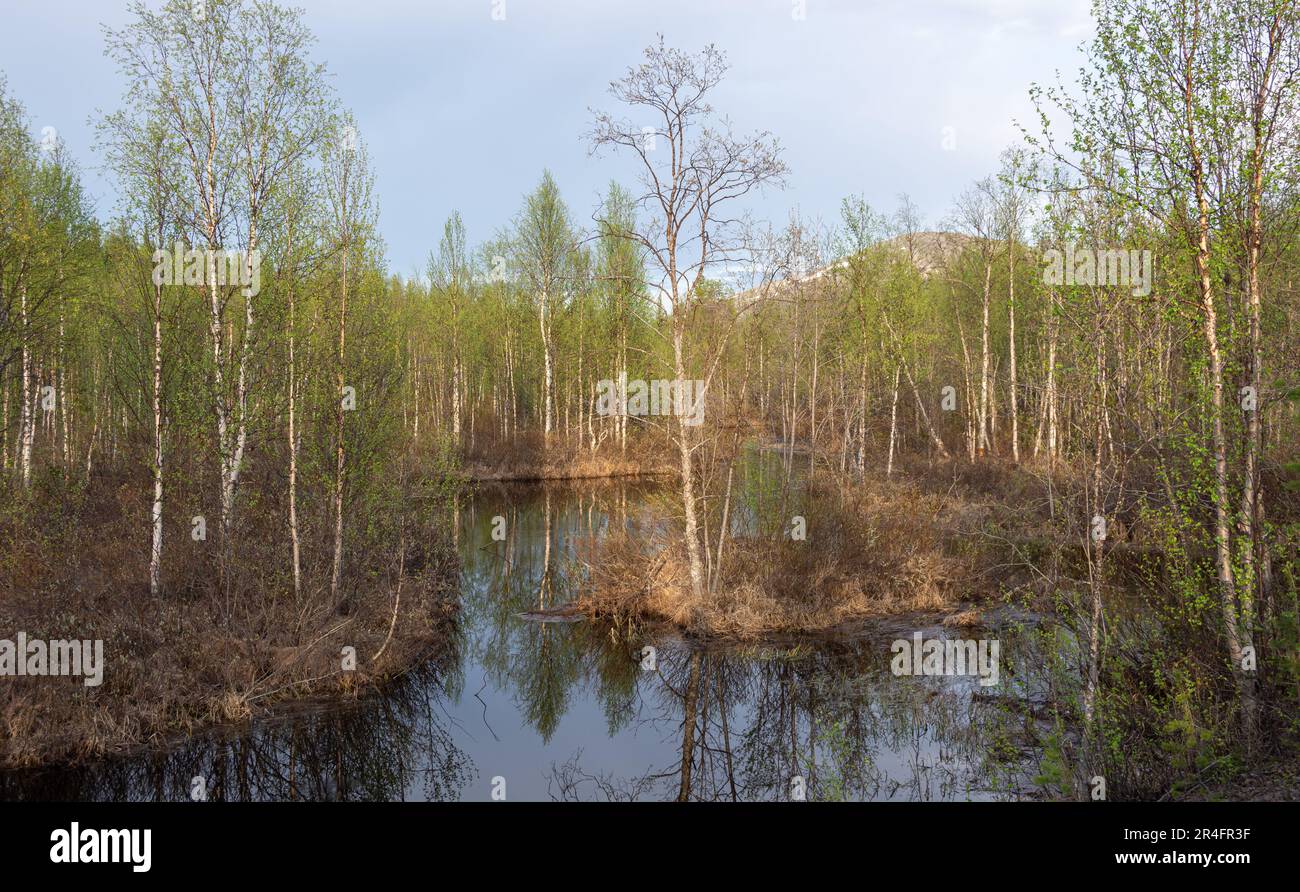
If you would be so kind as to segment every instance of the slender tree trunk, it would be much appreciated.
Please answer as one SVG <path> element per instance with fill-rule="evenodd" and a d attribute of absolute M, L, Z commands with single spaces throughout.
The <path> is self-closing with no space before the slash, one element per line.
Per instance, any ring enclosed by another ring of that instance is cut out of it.
<path fill-rule="evenodd" d="M 28 314 L 27 292 L 25 283 L 20 283 L 18 287 L 20 299 L 20 327 L 22 340 L 21 355 L 21 380 L 22 394 L 19 439 L 19 466 L 22 485 L 27 488 L 30 484 L 35 422 L 34 418 L 32 361 L 32 354 L 30 344 L 30 320 Z"/>
<path fill-rule="evenodd" d="M 975 404 L 970 353 L 968 347 L 960 317 L 958 317 L 958 330 L 963 356 L 963 386 L 964 404 L 962 409 L 968 460 L 974 462 L 976 457 L 977 439 L 976 418 L 972 408 Z"/>
<path fill-rule="evenodd" d="M 1008 239 L 1009 292 L 1008 306 L 1009 320 L 1009 346 L 1010 406 L 1012 458 L 1014 463 L 1019 463 L 1018 407 L 1015 296 L 1015 247 L 1013 239 Z"/>
<path fill-rule="evenodd" d="M 152 534 L 151 554 L 149 574 L 151 596 L 158 597 L 161 593 L 161 564 L 163 549 L 164 456 L 163 451 L 162 387 L 162 285 L 155 285 L 153 315 L 153 373 L 152 377 L 153 443 L 153 471 Z"/>
<path fill-rule="evenodd" d="M 539 318 L 544 357 L 544 432 L 548 441 L 553 429 L 555 409 L 553 357 L 550 336 L 549 313 L 549 295 L 544 289 L 541 299 Z"/>
<path fill-rule="evenodd" d="M 339 284 L 338 321 L 338 355 L 335 359 L 334 398 L 334 565 L 330 578 L 330 597 L 339 604 L 338 588 L 343 576 L 343 482 L 346 469 L 346 453 L 343 441 L 343 387 L 347 385 L 346 376 L 347 346 L 347 291 L 348 255 L 352 251 L 350 209 L 347 202 L 348 178 L 348 161 L 344 159 L 339 205 L 339 220 L 342 226 L 342 278 Z M 342 606 L 348 605 L 345 597 Z"/>
<path fill-rule="evenodd" d="M 894 459 L 897 427 L 897 411 L 901 365 L 900 363 L 895 369 L 891 407 L 890 433 L 887 464 L 886 476 L 891 478 Z"/>
<path fill-rule="evenodd" d="M 868 385 L 867 354 L 867 346 L 864 326 L 864 334 L 860 367 L 859 394 L 860 412 L 858 438 L 857 469 L 860 476 L 865 477 L 866 469 L 866 448 L 869 400 Z"/>
<path fill-rule="evenodd" d="M 451 404 L 452 424 L 452 435 L 455 442 L 459 444 L 461 439 L 462 389 L 462 370 L 459 355 L 454 355 L 452 362 L 453 367 Z"/>
<path fill-rule="evenodd" d="M 817 445 L 817 396 L 819 365 L 819 347 L 820 327 L 815 325 L 812 358 L 811 392 L 810 397 L 809 470 L 813 470 L 815 464 Z"/>
<path fill-rule="evenodd" d="M 1047 401 L 1047 451 L 1050 468 L 1054 468 L 1057 460 L 1058 446 L 1058 399 L 1056 369 L 1056 359 L 1059 336 L 1059 325 L 1055 316 L 1056 294 L 1052 293 L 1052 316 L 1049 322 L 1049 339 L 1046 395 Z"/>
<path fill-rule="evenodd" d="M 301 565 L 299 529 L 297 511 L 297 465 L 298 451 L 296 421 L 296 301 L 294 291 L 294 277 L 291 271 L 287 278 L 288 329 L 287 344 L 288 351 L 287 388 L 288 414 L 287 433 L 289 462 L 288 483 L 288 513 L 292 558 L 292 567 L 295 603 L 301 600 Z M 288 241 L 288 254 L 292 257 L 293 241 L 291 228 Z M 418 435 L 418 401 L 417 397 L 417 431 Z"/>
<path fill-rule="evenodd" d="M 344 402 L 346 329 L 350 243 L 346 207 L 345 203 L 342 216 L 345 229 L 343 239 L 341 289 L 336 363 L 335 414 L 336 460 L 334 488 L 334 537 L 331 594 L 333 600 L 338 603 L 342 569 L 343 545 L 343 501 L 345 477 Z M 343 177 L 343 194 L 348 193 L 346 170 Z"/>
<path fill-rule="evenodd" d="M 63 465 L 66 470 L 70 465 L 69 423 L 66 388 L 66 363 L 65 330 L 66 301 L 61 298 L 60 303 L 59 325 L 58 368 L 58 399 L 61 427 L 61 448 Z"/>
<path fill-rule="evenodd" d="M 978 433 L 978 449 L 981 454 L 987 454 L 990 442 L 989 438 L 988 421 L 990 393 L 990 335 L 989 328 L 991 275 L 992 265 L 991 261 L 985 263 L 985 278 L 983 290 L 981 340 L 981 380 Z"/>
<path fill-rule="evenodd" d="M 687 423 L 687 413 L 682 406 L 677 413 L 679 434 L 678 442 L 685 527 L 685 536 L 693 594 L 698 597 L 704 593 L 704 573 L 699 541 L 695 484 L 693 472 L 693 448 L 691 442 L 691 428 Z M 685 322 L 679 309 L 678 318 L 674 319 L 673 347 L 674 351 L 674 368 L 677 382 L 684 383 L 687 379 L 684 352 L 684 330 Z"/>
<path fill-rule="evenodd" d="M 1263 79 L 1252 108 L 1253 140 L 1247 208 L 1246 258 L 1247 264 L 1247 292 L 1249 308 L 1248 384 L 1256 402 L 1245 413 L 1246 435 L 1239 528 L 1242 540 L 1241 555 L 1243 581 L 1240 590 L 1242 623 L 1249 636 L 1255 620 L 1255 596 L 1262 589 L 1263 575 L 1257 572 L 1257 557 L 1264 554 L 1260 527 L 1263 509 L 1258 466 L 1261 449 L 1262 352 L 1260 327 L 1261 309 L 1261 288 L 1259 276 L 1259 257 L 1262 234 L 1261 212 L 1264 184 L 1264 110 L 1273 64 L 1271 52 Z M 1277 46 L 1278 40 L 1272 39 L 1269 47 Z"/>
<path fill-rule="evenodd" d="M 1243 728 L 1249 737 L 1253 737 L 1255 716 L 1254 685 L 1243 669 L 1243 648 L 1250 645 L 1250 628 L 1244 628 L 1238 614 L 1230 537 L 1230 503 L 1228 487 L 1227 444 L 1224 422 L 1223 365 L 1217 330 L 1217 317 L 1209 261 L 1208 210 L 1203 195 L 1200 200 L 1199 238 L 1196 256 L 1196 265 L 1202 302 L 1203 327 L 1210 367 L 1212 445 L 1214 461 L 1214 525 L 1217 577 L 1231 669 L 1241 702 Z"/>

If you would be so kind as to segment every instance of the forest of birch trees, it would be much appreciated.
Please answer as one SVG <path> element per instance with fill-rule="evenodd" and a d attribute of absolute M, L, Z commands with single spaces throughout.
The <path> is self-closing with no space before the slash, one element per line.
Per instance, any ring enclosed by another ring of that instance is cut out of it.
<path fill-rule="evenodd" d="M 835 218 L 757 221 L 744 212 L 749 197 L 779 195 L 789 177 L 777 134 L 736 129 L 709 102 L 729 68 L 722 49 L 680 50 L 655 41 L 612 86 L 586 137 L 594 158 L 630 161 L 638 177 L 610 183 L 597 207 L 576 203 L 541 165 L 514 218 L 483 222 L 498 234 L 478 246 L 467 242 L 468 207 L 428 221 L 427 269 L 406 277 L 388 269 L 366 135 L 335 95 L 303 14 L 264 0 L 212 0 L 198 19 L 185 2 L 133 6 L 133 23 L 104 37 L 121 77 L 121 106 L 97 116 L 97 159 L 73 159 L 55 133 L 35 133 L 21 99 L 0 79 L 0 576 L 4 593 L 96 589 L 140 612 L 183 598 L 267 636 L 265 601 L 292 605 L 297 645 L 354 611 L 370 577 L 424 567 L 420 498 L 449 492 L 461 469 L 517 461 L 632 463 L 671 476 L 682 548 L 696 592 L 705 591 L 729 491 L 724 454 L 744 440 L 778 444 L 783 461 L 848 488 L 881 479 L 987 473 L 1034 482 L 1049 535 L 1084 554 L 1068 604 L 1084 673 L 1071 720 L 1112 731 L 1133 720 L 1227 734 L 1246 751 L 1294 718 L 1300 686 L 1297 652 L 1297 414 L 1300 392 L 1300 10 L 1294 0 L 1097 0 L 1096 31 L 1077 82 L 1027 86 L 1041 115 L 946 215 L 927 220 L 905 194 L 874 202 L 849 193 Z M 606 410 L 598 398 L 605 380 L 700 380 L 704 424 Z M 1112 603 L 1112 549 L 1127 539 L 1148 555 L 1141 620 Z M 82 185 L 82 164 L 109 169 L 121 198 L 113 208 L 93 208 Z M 387 593 L 375 601 L 380 633 L 392 606 Z M 1156 704 L 1125 717 L 1135 690 Z M 413 187 L 437 196 L 437 172 Z"/>

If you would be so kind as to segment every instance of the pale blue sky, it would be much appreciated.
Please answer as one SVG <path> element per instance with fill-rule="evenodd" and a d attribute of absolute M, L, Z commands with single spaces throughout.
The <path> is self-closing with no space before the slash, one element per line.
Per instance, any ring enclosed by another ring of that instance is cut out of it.
<path fill-rule="evenodd" d="M 590 107 L 613 107 L 605 90 L 661 31 L 669 44 L 694 50 L 711 41 L 727 52 L 733 66 L 714 103 L 742 130 L 766 128 L 781 140 L 791 172 L 788 188 L 756 202 L 757 215 L 781 223 L 795 207 L 805 216 L 834 222 L 842 196 L 860 192 L 878 209 L 892 212 L 898 192 L 908 191 L 932 227 L 946 216 L 953 197 L 972 181 L 995 170 L 1000 151 L 1018 139 L 1013 120 L 1030 121 L 1029 84 L 1073 77 L 1082 61 L 1077 46 L 1091 34 L 1088 0 L 808 0 L 801 20 L 791 0 L 299 0 L 343 101 L 355 113 L 376 167 L 381 226 L 392 270 L 405 275 L 422 267 L 449 211 L 460 209 L 473 244 L 482 241 L 511 219 L 545 167 L 551 168 L 577 220 L 586 223 L 611 176 L 630 182 L 630 168 L 610 158 L 590 158 L 583 137 L 591 125 Z M 102 217 L 111 216 L 115 195 L 92 148 L 92 114 L 119 106 L 121 83 L 102 51 L 101 22 L 117 27 L 126 21 L 126 3 L 119 0 L 0 0 L 0 70 L 28 109 L 34 134 L 55 126 L 83 168 Z M 953 127 L 955 150 L 944 150 L 944 128 Z M 505 21 L 493 20 L 493 7 L 504 4 Z"/>

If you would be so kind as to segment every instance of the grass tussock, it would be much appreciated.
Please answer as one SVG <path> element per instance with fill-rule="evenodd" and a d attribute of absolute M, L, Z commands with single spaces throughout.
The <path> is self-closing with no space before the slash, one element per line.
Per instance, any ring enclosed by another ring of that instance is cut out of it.
<path fill-rule="evenodd" d="M 807 521 L 807 539 L 793 540 L 787 532 L 729 537 L 722 547 L 721 572 L 714 566 L 712 589 L 697 595 L 692 587 L 686 553 L 672 529 L 650 536 L 624 531 L 611 534 L 579 606 L 590 615 L 664 621 L 702 635 L 751 639 L 771 634 L 830 631 L 857 620 L 899 613 L 942 612 L 964 625 L 978 622 L 978 615 L 965 604 L 998 588 L 978 569 L 993 558 L 968 531 L 986 521 L 988 510 L 955 491 L 929 490 L 917 484 L 876 481 L 845 490 L 813 486 L 801 510 Z"/>
<path fill-rule="evenodd" d="M 548 445 L 543 434 L 521 434 L 512 441 L 481 443 L 469 450 L 463 461 L 462 474 L 469 479 L 479 481 L 519 481 L 578 480 L 662 475 L 672 473 L 672 467 L 660 441 L 652 444 L 646 437 L 629 442 L 626 452 L 610 441 L 601 441 L 593 452 L 589 442 L 554 435 Z"/>

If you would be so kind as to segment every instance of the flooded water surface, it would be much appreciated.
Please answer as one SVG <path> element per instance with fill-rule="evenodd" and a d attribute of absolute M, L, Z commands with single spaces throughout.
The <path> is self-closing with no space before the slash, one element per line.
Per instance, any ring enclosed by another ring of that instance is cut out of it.
<path fill-rule="evenodd" d="M 577 619 L 549 618 L 572 598 L 585 566 L 598 559 L 602 532 L 612 524 L 643 525 L 665 493 L 655 486 L 605 482 L 584 486 L 502 485 L 478 489 L 461 507 L 456 541 L 462 557 L 461 609 L 450 646 L 400 679 L 347 706 L 303 707 L 245 727 L 204 734 L 170 749 L 68 768 L 9 773 L 0 778 L 0 796 L 6 799 L 177 800 L 195 797 L 197 784 L 209 800 L 600 800 L 981 799 L 1022 797 L 1026 788 L 1023 690 L 1005 671 L 998 686 L 982 687 L 976 677 L 894 675 L 890 642 L 920 631 L 928 638 L 951 635 L 951 630 L 901 621 L 865 628 L 858 634 L 727 647 L 703 646 L 669 632 L 633 633 Z"/>

